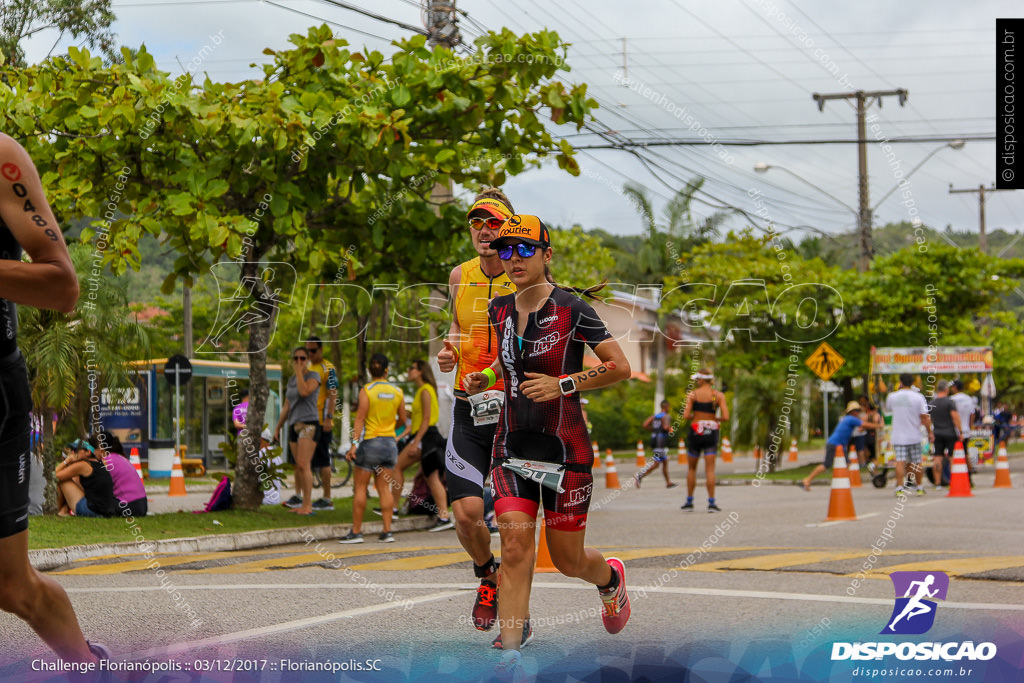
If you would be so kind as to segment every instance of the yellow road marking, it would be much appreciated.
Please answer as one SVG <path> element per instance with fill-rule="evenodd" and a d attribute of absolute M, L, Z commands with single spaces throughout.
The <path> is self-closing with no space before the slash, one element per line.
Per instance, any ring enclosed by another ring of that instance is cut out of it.
<path fill-rule="evenodd" d="M 354 570 L 370 570 L 403 571 L 433 568 L 471 561 L 465 551 L 435 555 L 427 555 L 354 565 L 350 568 Z M 500 558 L 500 551 L 494 551 L 495 558 Z"/>
<path fill-rule="evenodd" d="M 227 574 L 260 572 L 280 568 L 290 568 L 305 564 L 324 562 L 331 562 L 338 559 L 398 552 L 392 549 L 374 548 L 372 549 L 346 550 L 306 553 L 285 557 L 277 557 L 236 564 L 200 569 L 187 570 L 179 573 L 202 573 Z M 404 551 L 432 550 L 432 547 L 411 547 L 400 549 Z"/>
<path fill-rule="evenodd" d="M 56 571 L 47 573 L 61 575 L 110 575 L 142 570 L 152 567 L 166 567 L 202 561 L 235 557 L 242 557 L 260 554 L 267 554 L 267 550 L 247 550 L 245 551 L 225 551 L 188 555 L 173 554 L 169 555 L 154 555 L 153 559 L 134 560 L 105 564 L 99 564 L 76 567 L 68 570 Z M 88 558 L 94 560 L 98 558 Z"/>
<path fill-rule="evenodd" d="M 619 550 L 608 548 L 610 554 L 624 561 L 643 558 L 678 555 L 688 555 L 702 551 L 698 548 L 643 548 Z M 703 552 L 709 553 L 758 551 L 765 550 L 784 550 L 785 548 L 738 547 L 716 547 Z"/>
<path fill-rule="evenodd" d="M 856 551 L 811 551 L 784 553 L 779 553 L 696 564 L 687 568 L 688 571 L 761 570 L 771 570 L 791 566 L 864 557 L 864 550 Z"/>
<path fill-rule="evenodd" d="M 869 573 L 867 578 L 885 578 L 893 571 L 939 571 L 953 575 L 959 575 L 977 573 L 1024 566 L 1024 556 L 983 556 L 954 559 L 940 559 L 881 567 Z M 857 576 L 856 572 L 846 576 Z"/>

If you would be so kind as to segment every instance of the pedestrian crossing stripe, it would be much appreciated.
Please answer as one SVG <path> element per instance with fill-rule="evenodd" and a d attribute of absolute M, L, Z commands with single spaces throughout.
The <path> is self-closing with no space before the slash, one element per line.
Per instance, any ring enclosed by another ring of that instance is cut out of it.
<path fill-rule="evenodd" d="M 334 567 L 346 567 L 358 571 L 415 571 L 465 564 L 469 557 L 457 546 L 416 546 L 392 548 L 366 547 L 309 551 L 308 547 L 300 550 L 263 549 L 207 553 L 158 555 L 151 559 L 127 559 L 121 562 L 81 563 L 94 562 L 95 558 L 74 563 L 81 565 L 48 573 L 56 575 L 96 576 L 121 574 L 151 569 L 155 566 L 182 574 L 210 574 L 229 575 L 284 570 L 339 561 Z M 708 551 L 692 547 L 670 547 L 638 548 L 603 546 L 607 551 L 625 561 L 631 561 L 663 557 L 684 558 L 699 551 L 705 561 L 690 565 L 675 565 L 677 569 L 701 572 L 751 571 L 782 571 L 795 567 L 863 558 L 868 553 L 864 549 L 725 546 Z M 889 558 L 920 556 L 947 556 L 940 558 L 876 567 L 867 578 L 884 579 L 893 571 L 940 570 L 955 576 L 1024 567 L 1024 555 L 977 556 L 968 551 L 906 550 L 887 554 Z M 172 570 L 177 566 L 224 560 L 240 560 L 217 566 Z M 355 560 L 374 556 L 392 556 L 374 561 Z M 792 570 L 819 573 L 828 569 Z M 742 557 L 722 557 L 744 552 Z"/>

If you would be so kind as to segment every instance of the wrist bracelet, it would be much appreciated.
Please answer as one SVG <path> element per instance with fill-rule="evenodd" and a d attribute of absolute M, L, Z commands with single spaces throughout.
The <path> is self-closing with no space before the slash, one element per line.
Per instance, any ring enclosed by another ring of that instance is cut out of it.
<path fill-rule="evenodd" d="M 483 374 L 488 377 L 489 382 L 485 388 L 489 388 L 495 385 L 497 380 L 494 370 L 489 367 L 482 371 L 482 375 Z"/>

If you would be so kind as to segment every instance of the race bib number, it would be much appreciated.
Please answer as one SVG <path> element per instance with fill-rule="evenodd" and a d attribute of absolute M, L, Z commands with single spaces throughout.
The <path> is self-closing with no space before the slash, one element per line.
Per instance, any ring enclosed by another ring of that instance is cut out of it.
<path fill-rule="evenodd" d="M 552 463 L 531 461 L 515 458 L 507 458 L 501 465 L 528 480 L 535 481 L 542 485 L 559 493 L 564 493 L 565 489 L 561 486 L 565 471 L 564 466 Z"/>
<path fill-rule="evenodd" d="M 470 404 L 474 426 L 488 425 L 497 423 L 503 405 L 504 397 L 504 392 L 499 390 L 491 390 L 476 394 L 468 397 Z"/>
<path fill-rule="evenodd" d="M 707 432 L 716 431 L 719 427 L 719 422 L 712 420 L 698 420 L 691 425 L 693 429 L 698 435 L 702 435 Z"/>

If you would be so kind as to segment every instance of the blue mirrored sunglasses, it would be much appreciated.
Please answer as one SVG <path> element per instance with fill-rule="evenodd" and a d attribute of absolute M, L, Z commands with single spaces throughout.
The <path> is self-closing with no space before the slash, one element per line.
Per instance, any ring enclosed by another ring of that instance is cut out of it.
<path fill-rule="evenodd" d="M 513 250 L 517 250 L 520 257 L 525 258 L 530 258 L 536 253 L 537 245 L 533 245 L 521 243 L 503 246 L 497 249 L 498 256 L 502 260 L 508 260 L 512 258 Z"/>

